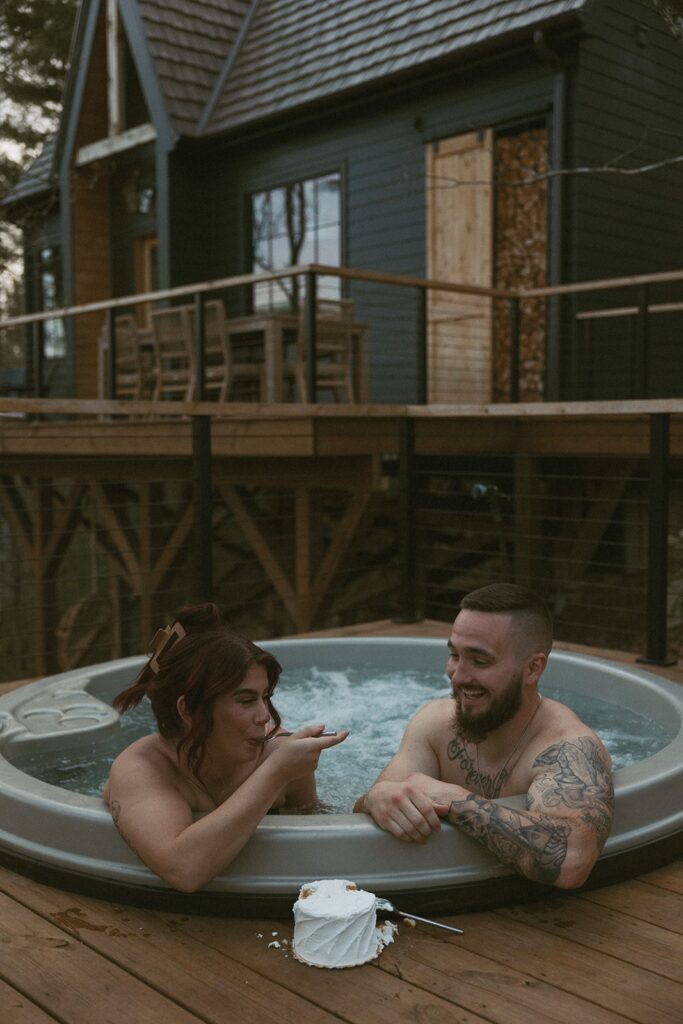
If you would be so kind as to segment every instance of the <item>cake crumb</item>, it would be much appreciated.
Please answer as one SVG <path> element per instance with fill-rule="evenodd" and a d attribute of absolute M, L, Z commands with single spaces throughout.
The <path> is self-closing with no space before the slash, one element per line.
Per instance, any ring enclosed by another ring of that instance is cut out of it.
<path fill-rule="evenodd" d="M 404 921 L 406 925 L 412 928 L 416 928 L 416 922 L 414 919 L 410 918 L 404 918 Z"/>
<path fill-rule="evenodd" d="M 268 944 L 268 948 L 274 948 L 278 949 L 281 948 L 281 944 L 276 939 Z"/>

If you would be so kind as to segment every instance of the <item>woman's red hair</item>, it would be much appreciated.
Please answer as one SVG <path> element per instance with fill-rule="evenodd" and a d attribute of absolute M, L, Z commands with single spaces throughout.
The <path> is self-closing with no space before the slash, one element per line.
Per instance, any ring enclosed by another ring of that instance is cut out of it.
<path fill-rule="evenodd" d="M 267 703 L 273 722 L 273 733 L 279 727 L 281 719 L 270 699 L 280 677 L 281 666 L 273 656 L 248 640 L 222 627 L 219 611 L 213 603 L 185 607 L 173 619 L 182 625 L 187 635 L 162 650 L 158 658 L 159 672 L 155 674 L 148 661 L 134 683 L 116 696 L 112 706 L 122 713 L 137 705 L 145 696 L 149 698 L 160 735 L 175 740 L 179 753 L 184 747 L 191 771 L 197 776 L 205 754 L 206 743 L 213 726 L 213 705 L 219 696 L 237 689 L 252 666 L 259 665 L 265 668 L 269 685 Z M 181 696 L 192 723 L 188 726 L 179 714 L 177 705 Z"/>

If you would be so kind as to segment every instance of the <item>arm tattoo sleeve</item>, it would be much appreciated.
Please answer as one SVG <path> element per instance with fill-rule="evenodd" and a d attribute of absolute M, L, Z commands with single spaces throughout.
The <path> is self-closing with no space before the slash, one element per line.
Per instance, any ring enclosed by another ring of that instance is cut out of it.
<path fill-rule="evenodd" d="M 535 758 L 534 767 L 542 770 L 530 787 L 525 811 L 507 808 L 473 794 L 451 804 L 448 819 L 462 831 L 478 841 L 499 859 L 530 879 L 550 884 L 556 881 L 564 864 L 573 832 L 592 833 L 594 841 L 591 845 L 599 852 L 607 837 L 611 824 L 614 800 L 611 773 L 595 740 L 587 735 L 552 745 Z"/>
<path fill-rule="evenodd" d="M 530 879 L 550 884 L 557 880 L 566 856 L 570 826 L 563 819 L 524 810 L 515 810 L 498 805 L 473 794 L 461 801 L 453 801 L 447 818 L 462 831 L 478 841 L 500 860 Z"/>
<path fill-rule="evenodd" d="M 536 779 L 529 792 L 528 803 L 529 808 L 561 808 L 576 812 L 581 823 L 595 834 L 597 845 L 601 850 L 610 831 L 614 807 L 614 798 L 612 774 L 597 743 L 591 736 L 585 735 L 553 745 L 541 753 L 533 764 L 546 770 Z"/>

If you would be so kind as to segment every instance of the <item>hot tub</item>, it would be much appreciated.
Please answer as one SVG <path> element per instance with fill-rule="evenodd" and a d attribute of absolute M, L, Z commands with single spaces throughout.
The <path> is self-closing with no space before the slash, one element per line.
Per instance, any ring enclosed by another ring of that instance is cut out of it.
<path fill-rule="evenodd" d="M 189 895 L 172 891 L 143 865 L 118 834 L 102 800 L 46 783 L 26 774 L 13 763 L 29 750 L 60 751 L 119 729 L 118 716 L 108 702 L 136 676 L 145 658 L 135 657 L 75 670 L 18 688 L 0 698 L 0 862 L 39 881 L 117 901 L 187 912 L 249 916 L 288 916 L 301 883 L 321 877 L 344 877 L 417 913 L 451 913 L 500 905 L 549 893 L 547 888 L 517 877 L 473 841 L 447 824 L 424 845 L 399 842 L 378 828 L 367 815 L 339 814 L 267 816 L 235 861 L 203 891 Z M 683 853 L 683 688 L 655 675 L 613 662 L 568 652 L 554 651 L 541 683 L 591 695 L 644 715 L 667 729 L 672 740 L 656 754 L 615 771 L 616 810 L 613 831 L 587 885 L 601 885 L 653 869 Z M 313 665 L 334 669 L 371 664 L 390 669 L 407 668 L 443 671 L 446 645 L 440 639 L 371 638 L 282 640 L 263 643 L 289 671 Z M 523 796 L 499 800 L 509 806 L 524 806 Z"/>

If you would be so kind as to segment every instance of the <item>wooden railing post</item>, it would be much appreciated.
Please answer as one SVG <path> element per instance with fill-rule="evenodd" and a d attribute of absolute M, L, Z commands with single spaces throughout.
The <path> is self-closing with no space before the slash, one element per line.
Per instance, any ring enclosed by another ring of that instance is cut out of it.
<path fill-rule="evenodd" d="M 667 657 L 667 604 L 668 568 L 669 447 L 670 417 L 666 412 L 650 415 L 649 494 L 648 499 L 647 618 L 646 654 L 637 661 L 663 666 L 676 663 Z"/>

